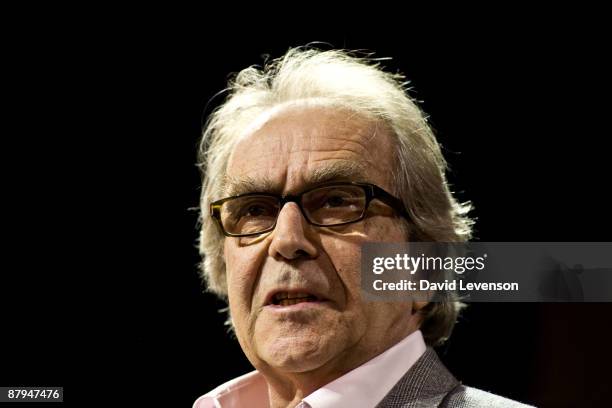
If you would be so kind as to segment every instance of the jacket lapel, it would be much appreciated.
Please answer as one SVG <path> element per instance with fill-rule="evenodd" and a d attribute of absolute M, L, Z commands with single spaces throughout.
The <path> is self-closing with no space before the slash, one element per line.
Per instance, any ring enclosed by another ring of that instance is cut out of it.
<path fill-rule="evenodd" d="M 377 406 L 377 408 L 423 408 L 438 407 L 442 402 L 449 392 L 460 384 L 446 368 L 439 359 L 435 351 L 429 346 L 426 351 L 415 363 Z"/>

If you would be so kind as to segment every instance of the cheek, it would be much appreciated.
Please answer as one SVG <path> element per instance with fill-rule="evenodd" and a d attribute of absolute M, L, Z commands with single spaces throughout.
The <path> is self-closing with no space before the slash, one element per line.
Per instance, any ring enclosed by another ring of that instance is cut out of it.
<path fill-rule="evenodd" d="M 336 236 L 321 236 L 321 245 L 322 247 L 340 278 L 344 278 L 350 275 L 355 275 L 359 276 L 359 270 L 361 254 L 361 239 L 354 239 L 354 237 L 346 237 L 349 239 L 343 239 Z"/>
<path fill-rule="evenodd" d="M 329 259 L 333 266 L 335 277 L 339 283 L 336 287 L 343 292 L 337 295 L 336 299 L 342 299 L 342 303 L 338 306 L 343 310 L 350 313 L 346 317 L 355 315 L 360 316 L 363 314 L 361 287 L 361 245 L 364 240 L 362 234 L 341 237 L 335 236 L 323 236 L 321 240 L 321 244 Z M 362 318 L 356 318 L 358 322 Z"/>
<path fill-rule="evenodd" d="M 395 310 L 399 305 L 388 305 L 387 309 L 383 306 L 366 303 L 362 300 L 361 277 L 361 247 L 364 242 L 402 242 L 406 240 L 405 234 L 402 229 L 397 227 L 397 221 L 388 217 L 373 216 L 367 218 L 363 224 L 354 224 L 352 233 L 341 236 L 335 235 L 322 235 L 321 244 L 332 263 L 342 284 L 346 301 L 345 307 L 354 315 L 360 316 L 359 321 L 368 325 L 373 324 L 372 320 L 379 319 L 389 313 L 388 317 L 392 319 L 397 314 Z"/>
<path fill-rule="evenodd" d="M 361 247 L 364 242 L 404 242 L 406 239 L 405 234 L 402 229 L 397 227 L 397 221 L 388 217 L 373 216 L 367 218 L 363 224 L 352 224 L 353 228 L 351 232 L 344 235 L 340 234 L 321 235 L 321 245 L 331 261 L 349 296 L 354 299 L 360 299 L 361 283 Z"/>
<path fill-rule="evenodd" d="M 378 216 L 366 218 L 365 227 L 366 234 L 369 242 L 403 242 L 407 240 L 406 231 L 398 225 L 403 220 L 395 218 Z"/>
<path fill-rule="evenodd" d="M 262 245 L 243 246 L 239 246 L 235 240 L 226 240 L 224 247 L 224 254 L 226 262 L 226 275 L 228 291 L 228 295 L 232 317 L 236 326 L 242 326 L 248 318 L 251 312 L 252 298 L 254 290 L 259 274 L 260 265 L 263 259 L 262 252 L 265 253 L 262 249 Z"/>

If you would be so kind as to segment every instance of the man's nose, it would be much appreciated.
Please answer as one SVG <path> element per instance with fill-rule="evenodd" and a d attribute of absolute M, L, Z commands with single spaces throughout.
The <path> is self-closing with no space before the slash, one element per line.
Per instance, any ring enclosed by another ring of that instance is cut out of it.
<path fill-rule="evenodd" d="M 316 257 L 318 253 L 317 248 L 312 239 L 312 227 L 304 217 L 300 209 L 297 204 L 293 202 L 288 202 L 281 210 L 278 216 L 275 228 L 272 233 L 273 237 L 272 241 L 269 247 L 269 256 L 279 259 L 281 257 L 287 260 L 293 260 L 303 256 L 311 258 Z"/>

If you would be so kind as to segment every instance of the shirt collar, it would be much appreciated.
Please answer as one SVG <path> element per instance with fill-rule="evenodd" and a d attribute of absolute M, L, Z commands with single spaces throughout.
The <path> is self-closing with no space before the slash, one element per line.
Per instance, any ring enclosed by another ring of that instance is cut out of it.
<path fill-rule="evenodd" d="M 330 407 L 339 408 L 360 406 L 365 407 L 374 407 L 390 392 L 393 387 L 422 355 L 427 350 L 421 331 L 417 330 L 392 347 L 381 354 L 339 378 L 317 390 L 302 400 L 312 408 L 326 408 Z"/>

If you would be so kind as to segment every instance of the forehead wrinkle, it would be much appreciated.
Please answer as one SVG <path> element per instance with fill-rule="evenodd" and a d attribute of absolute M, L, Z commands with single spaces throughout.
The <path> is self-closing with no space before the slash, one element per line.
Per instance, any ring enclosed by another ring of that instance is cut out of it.
<path fill-rule="evenodd" d="M 331 163 L 315 168 L 314 170 L 303 175 L 304 184 L 300 186 L 302 190 L 311 187 L 328 182 L 348 180 L 353 181 L 365 181 L 366 167 L 363 163 L 346 160 L 336 160 Z M 249 193 L 258 192 L 274 193 L 279 194 L 282 192 L 282 186 L 265 177 L 259 178 L 248 176 L 235 176 L 225 175 L 224 177 L 222 190 L 227 196 L 231 196 Z"/>
<path fill-rule="evenodd" d="M 222 191 L 229 195 L 237 195 L 254 192 L 287 193 L 298 193 L 312 186 L 330 181 L 377 181 L 368 179 L 374 176 L 369 168 L 379 174 L 378 167 L 381 163 L 371 157 L 373 141 L 379 137 L 381 124 L 377 120 L 353 114 L 343 118 L 326 118 L 322 126 L 312 126 L 307 134 L 297 133 L 283 115 L 272 115 L 250 136 L 261 137 L 275 142 L 274 148 L 262 152 L 256 161 L 280 164 L 279 156 L 287 155 L 287 160 L 284 177 L 278 180 L 270 174 L 266 175 L 266 167 L 258 166 L 261 173 L 252 168 L 247 172 L 233 176 L 227 176 L 222 179 Z M 311 140 L 306 145 L 290 143 L 291 137 L 282 137 L 282 133 L 289 133 L 285 136 Z M 331 139 L 342 146 L 329 146 L 317 143 L 318 139 Z M 302 162 L 302 153 L 308 153 L 307 159 Z M 232 154 L 232 159 L 236 159 L 237 149 Z M 298 155 L 297 160 L 292 159 L 294 154 Z M 239 144 L 245 143 L 245 137 Z"/>

